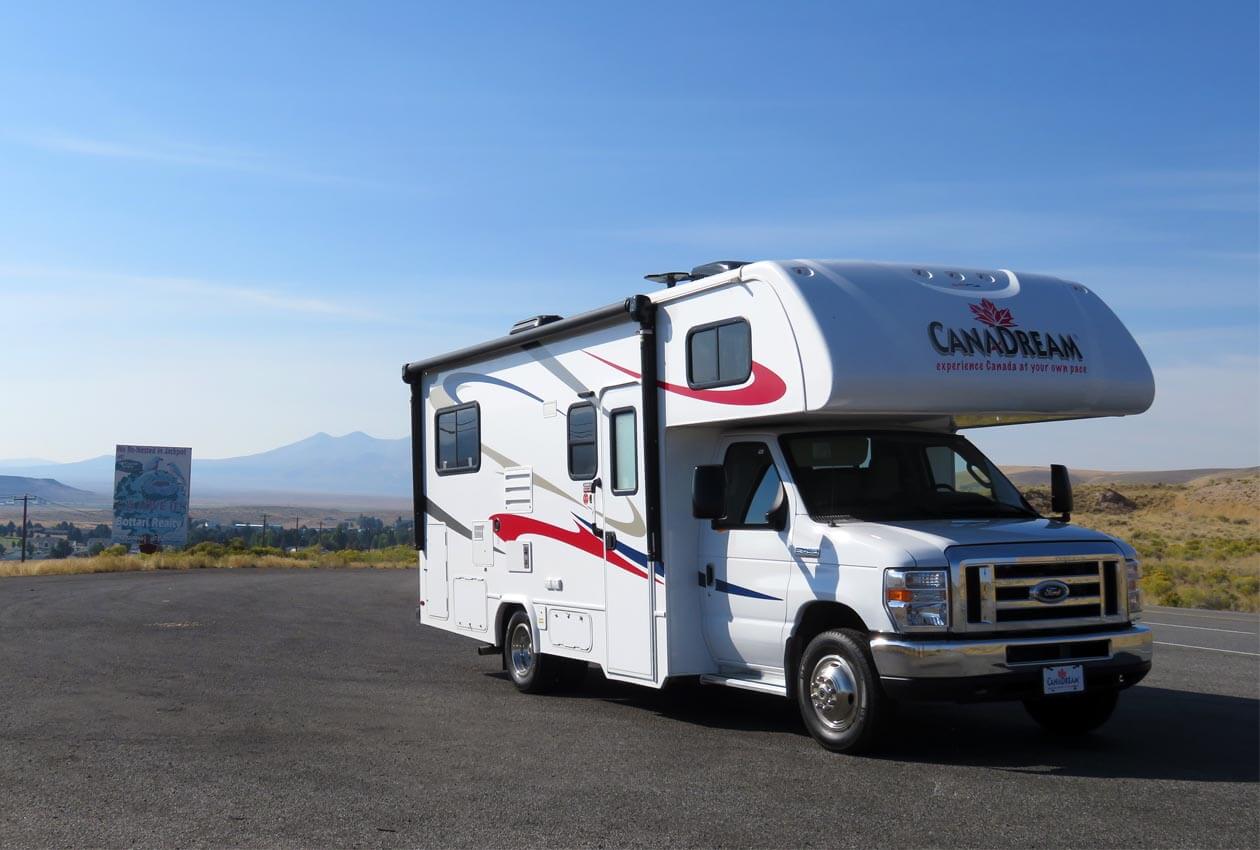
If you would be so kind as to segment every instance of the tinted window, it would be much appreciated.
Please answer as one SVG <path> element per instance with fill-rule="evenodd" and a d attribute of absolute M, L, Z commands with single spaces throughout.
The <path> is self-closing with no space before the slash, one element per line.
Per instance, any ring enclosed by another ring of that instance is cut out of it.
<path fill-rule="evenodd" d="M 570 477 L 575 480 L 588 480 L 594 478 L 597 466 L 596 445 L 596 419 L 594 406 L 589 403 L 578 403 L 569 408 L 567 419 L 568 468 Z"/>
<path fill-rule="evenodd" d="M 781 480 L 767 446 L 759 442 L 733 443 L 727 450 L 724 460 L 727 499 L 725 518 L 714 523 L 715 527 L 754 527 L 771 525 L 767 515 L 779 495 Z"/>
<path fill-rule="evenodd" d="M 611 463 L 612 491 L 617 494 L 629 494 L 637 491 L 637 448 L 635 411 L 630 408 L 613 412 L 611 419 Z"/>
<path fill-rule="evenodd" d="M 435 464 L 439 474 L 474 471 L 480 467 L 480 447 L 479 406 L 474 403 L 439 411 L 436 416 L 436 443 Z"/>
<path fill-rule="evenodd" d="M 751 374 L 751 335 L 749 323 L 741 318 L 693 330 L 688 337 L 688 382 L 691 387 L 698 388 L 739 384 L 746 382 Z"/>

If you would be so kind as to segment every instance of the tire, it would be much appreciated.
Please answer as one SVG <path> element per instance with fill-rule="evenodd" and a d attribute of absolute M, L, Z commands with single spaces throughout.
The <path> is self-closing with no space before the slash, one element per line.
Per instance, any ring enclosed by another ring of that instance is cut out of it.
<path fill-rule="evenodd" d="M 505 669 L 518 689 L 523 693 L 536 694 L 544 693 L 552 689 L 556 682 L 556 659 L 538 652 L 533 639 L 533 627 L 529 616 L 523 611 L 518 611 L 510 618 L 504 633 L 503 649 Z"/>
<path fill-rule="evenodd" d="M 1025 708 L 1030 716 L 1047 731 L 1057 735 L 1082 735 L 1098 729 L 1110 718 L 1117 704 L 1119 694 L 1118 690 L 1110 689 L 1101 691 L 1076 695 L 1029 699 L 1024 701 Z"/>
<path fill-rule="evenodd" d="M 867 636 L 850 628 L 823 632 L 810 641 L 800 659 L 797 674 L 797 701 L 805 725 L 817 742 L 830 751 L 851 754 L 870 749 L 877 739 L 886 716 L 887 699 L 882 690 L 870 652 Z"/>

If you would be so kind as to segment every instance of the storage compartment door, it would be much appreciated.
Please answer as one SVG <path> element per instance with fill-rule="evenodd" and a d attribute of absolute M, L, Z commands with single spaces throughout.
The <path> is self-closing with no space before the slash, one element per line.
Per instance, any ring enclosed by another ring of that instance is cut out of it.
<path fill-rule="evenodd" d="M 421 573 L 421 595 L 424 603 L 426 616 L 443 619 L 449 617 L 448 584 L 447 527 L 442 523 L 428 523 L 426 535 L 426 550 Z"/>

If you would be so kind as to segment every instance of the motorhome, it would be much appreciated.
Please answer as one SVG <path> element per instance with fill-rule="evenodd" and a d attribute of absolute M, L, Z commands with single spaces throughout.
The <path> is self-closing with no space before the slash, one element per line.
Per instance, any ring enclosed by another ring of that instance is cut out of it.
<path fill-rule="evenodd" d="M 688 272 L 648 276 L 662 287 L 568 318 L 544 314 L 520 322 L 501 338 L 403 366 L 410 387 L 420 623 L 477 640 L 482 654 L 498 654 L 518 689 L 535 694 L 582 676 L 592 663 L 608 678 L 654 688 L 685 678 L 794 699 L 811 734 L 827 749 L 848 753 L 872 747 L 898 700 L 1022 700 L 1032 718 L 1055 733 L 1084 733 L 1107 721 L 1122 690 L 1141 680 L 1151 667 L 1152 635 L 1140 622 L 1139 564 L 1133 548 L 1117 538 L 1070 523 L 1071 482 L 1063 466 L 1052 467 L 1052 508 L 1041 514 L 979 448 L 985 429 L 1143 412 L 1154 398 L 1152 371 L 1128 330 L 1090 287 L 1054 277 L 975 267 L 794 260 L 711 263 Z"/>

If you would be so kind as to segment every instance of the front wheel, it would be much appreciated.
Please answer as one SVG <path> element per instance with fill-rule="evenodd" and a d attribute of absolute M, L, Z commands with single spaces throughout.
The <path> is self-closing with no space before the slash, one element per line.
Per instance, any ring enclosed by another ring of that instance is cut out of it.
<path fill-rule="evenodd" d="M 865 634 L 849 629 L 838 629 L 821 633 L 809 643 L 802 655 L 797 673 L 797 699 L 804 723 L 812 735 L 823 747 L 834 752 L 855 753 L 870 747 L 876 739 L 884 718 L 887 699 L 882 692 Z"/>
<path fill-rule="evenodd" d="M 1081 735 L 1099 728 L 1110 718 L 1117 704 L 1119 691 L 1112 689 L 1089 693 L 1030 699 L 1024 701 L 1025 708 L 1031 717 L 1047 731 L 1061 735 Z"/>

